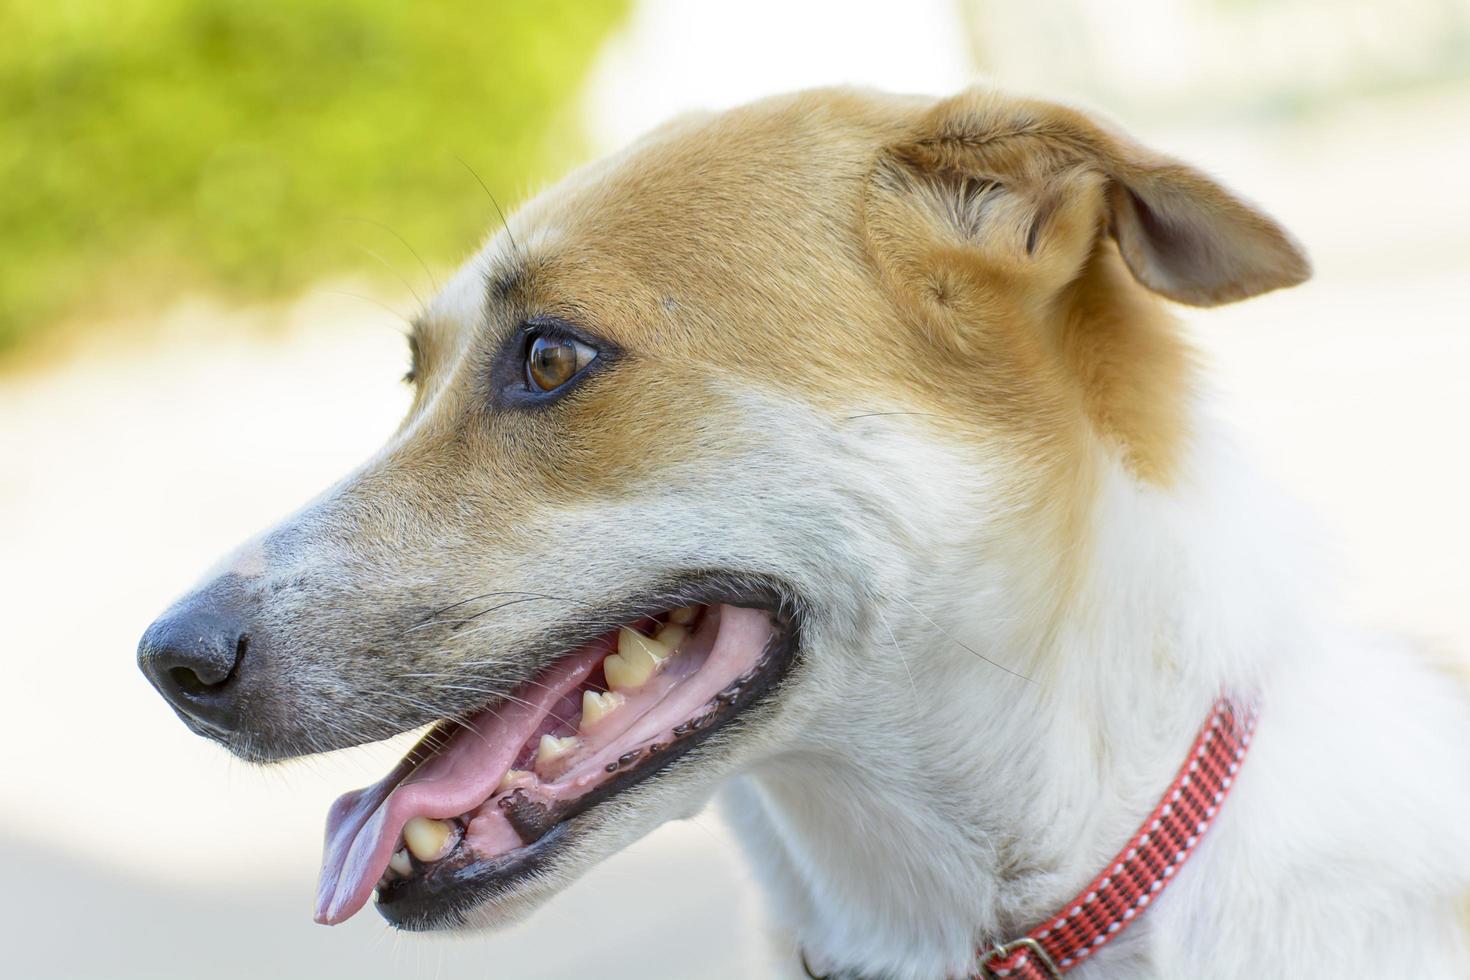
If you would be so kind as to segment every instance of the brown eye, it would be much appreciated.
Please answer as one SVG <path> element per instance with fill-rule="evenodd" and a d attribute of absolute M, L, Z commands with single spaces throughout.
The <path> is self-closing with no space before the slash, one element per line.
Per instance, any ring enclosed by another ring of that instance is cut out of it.
<path fill-rule="evenodd" d="M 528 348 L 526 366 L 528 382 L 534 388 L 544 392 L 553 391 L 570 381 L 596 357 L 596 352 L 586 345 L 569 338 L 537 335 Z"/>

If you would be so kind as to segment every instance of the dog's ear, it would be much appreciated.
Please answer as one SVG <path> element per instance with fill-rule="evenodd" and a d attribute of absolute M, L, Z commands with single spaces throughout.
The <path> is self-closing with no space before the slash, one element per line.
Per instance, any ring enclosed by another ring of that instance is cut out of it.
<path fill-rule="evenodd" d="M 1080 112 L 1054 105 L 1003 97 L 976 90 L 941 103 L 926 114 L 909 137 L 884 148 L 869 181 L 866 219 L 869 244 L 890 275 L 941 298 L 964 269 L 985 271 L 1038 300 L 1077 276 L 1101 235 L 1111 235 L 1133 276 L 1148 289 L 1179 302 L 1201 306 L 1222 304 L 1305 281 L 1311 271 L 1304 252 L 1278 224 L 1194 168 L 1152 152 Z"/>

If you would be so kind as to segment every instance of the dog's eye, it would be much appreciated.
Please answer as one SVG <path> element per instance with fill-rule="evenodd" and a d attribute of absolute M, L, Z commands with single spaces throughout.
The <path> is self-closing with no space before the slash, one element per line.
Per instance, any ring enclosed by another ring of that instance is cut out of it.
<path fill-rule="evenodd" d="M 528 385 L 537 390 L 549 393 L 570 381 L 596 358 L 597 354 L 591 347 L 570 338 L 540 334 L 533 336 L 527 349 L 526 364 L 526 373 Z"/>

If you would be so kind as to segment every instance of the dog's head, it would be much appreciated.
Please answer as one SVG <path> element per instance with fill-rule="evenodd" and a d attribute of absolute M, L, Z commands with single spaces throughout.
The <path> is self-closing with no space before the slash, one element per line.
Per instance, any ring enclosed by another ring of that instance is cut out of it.
<path fill-rule="evenodd" d="M 140 665 L 189 726 L 249 759 L 270 760 L 339 748 L 433 724 L 420 746 L 379 785 L 342 797 L 331 813 L 317 918 L 334 923 L 356 912 L 377 888 L 382 913 L 406 928 L 506 921 L 663 821 L 696 810 L 724 777 L 807 751 L 882 758 L 890 704 L 930 667 L 922 650 L 904 658 L 896 638 L 973 601 L 1007 609 L 970 646 L 1022 651 L 1021 627 L 1065 599 L 1098 466 L 1117 464 L 1135 480 L 1168 485 L 1188 439 L 1189 356 L 1152 295 L 1208 306 L 1302 281 L 1307 263 L 1278 226 L 1192 169 L 1150 153 L 1074 110 L 975 91 L 945 102 L 819 91 L 671 124 L 619 155 L 576 174 L 524 207 L 418 318 L 411 340 L 414 404 L 401 427 L 376 456 L 280 526 L 248 544 L 150 627 L 139 648 Z"/>

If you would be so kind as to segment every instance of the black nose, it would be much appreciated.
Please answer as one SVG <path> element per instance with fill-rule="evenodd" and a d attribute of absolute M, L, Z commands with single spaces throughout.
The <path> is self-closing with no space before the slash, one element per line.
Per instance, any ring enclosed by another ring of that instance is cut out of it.
<path fill-rule="evenodd" d="M 210 601 L 183 602 L 154 622 L 146 631 L 138 647 L 138 663 L 145 676 L 187 722 L 210 730 L 215 735 L 227 735 L 238 727 L 240 712 L 238 675 L 248 653 L 249 640 L 236 613 Z"/>

